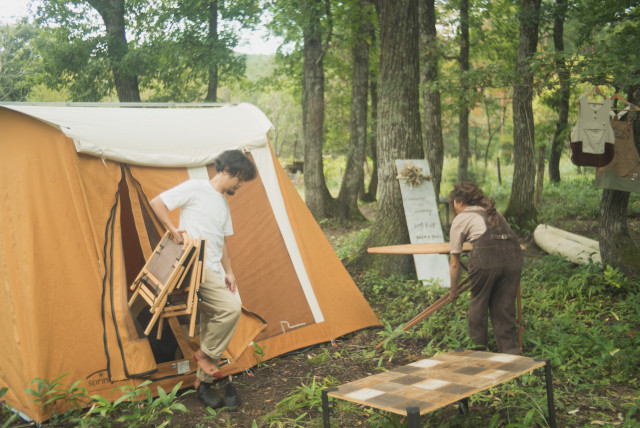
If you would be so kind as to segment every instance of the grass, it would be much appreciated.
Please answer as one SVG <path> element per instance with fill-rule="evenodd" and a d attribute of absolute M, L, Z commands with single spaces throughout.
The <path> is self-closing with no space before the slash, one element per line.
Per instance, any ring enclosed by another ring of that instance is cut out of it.
<path fill-rule="evenodd" d="M 521 284 L 522 293 L 525 355 L 550 359 L 553 368 L 555 401 L 559 426 L 583 427 L 594 426 L 640 427 L 640 358 L 636 355 L 640 349 L 640 279 L 626 277 L 615 269 L 597 264 L 577 266 L 551 255 L 536 254 L 526 257 Z M 466 325 L 468 298 L 464 296 L 436 313 L 425 321 L 402 335 L 397 328 L 415 316 L 444 293 L 442 289 L 397 276 L 384 277 L 372 272 L 362 272 L 355 280 L 385 326 L 378 334 L 379 338 L 360 354 L 348 357 L 377 360 L 380 370 L 394 366 L 395 357 L 407 349 L 417 349 L 425 357 L 456 348 L 470 346 Z M 545 384 L 535 372 L 470 397 L 472 413 L 467 417 L 443 408 L 422 417 L 423 426 L 446 427 L 454 426 L 477 427 L 524 427 L 547 426 Z M 545 183 L 542 205 L 538 209 L 539 221 L 569 228 L 577 221 L 597 222 L 602 191 L 593 188 L 594 171 L 587 170 L 579 174 L 564 158 L 560 168 L 564 179 L 559 183 Z M 401 418 L 339 401 L 335 412 L 345 420 L 366 414 L 366 423 L 373 427 L 402 427 Z M 369 232 L 365 229 L 331 239 L 338 256 L 344 261 L 354 256 Z M 510 183 L 497 184 L 492 174 L 487 173 L 483 188 L 496 202 L 499 209 L 504 209 L 510 195 Z M 309 412 L 304 421 L 297 421 L 295 426 L 320 426 L 320 416 L 310 407 L 301 407 L 297 412 Z M 451 189 L 454 163 L 445 161 L 443 195 Z M 631 193 L 628 218 L 640 218 L 640 196 Z M 381 339 L 386 341 L 382 351 L 374 352 L 374 347 Z M 278 413 L 281 418 L 293 418 L 293 413 Z M 295 389 L 290 397 L 301 393 Z"/>

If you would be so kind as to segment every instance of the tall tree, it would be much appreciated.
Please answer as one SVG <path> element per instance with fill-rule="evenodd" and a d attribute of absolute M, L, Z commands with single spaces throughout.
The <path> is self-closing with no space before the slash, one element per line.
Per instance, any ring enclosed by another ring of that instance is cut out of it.
<path fill-rule="evenodd" d="M 378 155 L 376 131 L 378 120 L 378 77 L 377 70 L 373 70 L 370 72 L 369 83 L 369 92 L 371 95 L 371 110 L 370 131 L 367 137 L 369 152 L 373 166 L 371 169 L 371 178 L 369 181 L 369 186 L 361 199 L 365 202 L 374 202 L 378 193 Z M 373 34 L 371 40 L 375 40 L 375 34 Z"/>
<path fill-rule="evenodd" d="M 570 72 L 565 61 L 564 32 L 564 24 L 566 20 L 568 5 L 568 0 L 557 0 L 554 11 L 553 32 L 553 37 L 555 52 L 555 64 L 558 76 L 559 83 L 559 87 L 556 93 L 556 97 L 558 112 L 558 118 L 550 152 L 548 168 L 549 174 L 549 179 L 553 182 L 559 182 L 561 178 L 559 165 L 562 151 L 567 138 L 570 92 L 569 80 L 570 76 Z"/>
<path fill-rule="evenodd" d="M 53 0 L 42 3 L 38 8 L 37 22 L 49 36 L 37 41 L 39 53 L 43 56 L 43 64 L 46 74 L 46 84 L 53 88 L 67 87 L 72 101 L 98 101 L 111 92 L 114 86 L 120 102 L 139 101 L 138 75 L 139 65 L 126 39 L 124 0 L 105 1 L 99 0 Z"/>
<path fill-rule="evenodd" d="M 436 197 L 439 197 L 444 159 L 444 145 L 442 133 L 441 112 L 441 96 L 436 84 L 438 78 L 439 49 L 437 43 L 436 15 L 435 0 L 421 0 L 419 6 L 421 51 L 425 52 L 426 56 L 422 62 L 421 73 L 423 89 L 422 95 L 423 103 L 423 122 L 426 158 L 429 165 Z"/>
<path fill-rule="evenodd" d="M 322 149 L 324 140 L 324 73 L 323 60 L 328 42 L 323 45 L 322 18 L 326 15 L 330 16 L 330 9 L 328 5 L 328 0 L 303 0 L 301 4 L 304 18 L 302 29 L 303 33 L 303 94 L 302 98 L 303 110 L 304 158 L 304 180 L 305 202 L 316 219 L 331 217 L 333 212 L 333 200 L 324 180 Z"/>
<path fill-rule="evenodd" d="M 459 40 L 460 50 L 458 58 L 461 82 L 461 90 L 464 95 L 469 91 L 467 76 L 470 66 L 469 14 L 469 0 L 460 0 L 460 31 Z M 470 155 L 469 140 L 469 116 L 470 108 L 467 102 L 462 101 L 459 105 L 459 110 L 458 114 L 459 120 L 459 126 L 458 139 L 459 143 L 458 162 L 458 181 L 468 181 L 468 163 Z"/>
<path fill-rule="evenodd" d="M 259 19 L 260 8 L 257 0 L 162 0 L 158 5 L 148 6 L 140 16 L 148 18 L 141 27 L 141 39 L 146 40 L 145 46 L 152 52 L 154 62 L 159 66 L 152 71 L 149 82 L 156 90 L 155 100 L 190 101 L 204 98 L 204 102 L 218 102 L 218 90 L 221 80 L 232 81 L 243 77 L 246 70 L 246 57 L 233 52 L 239 43 L 239 29 L 254 28 Z"/>
<path fill-rule="evenodd" d="M 395 159 L 412 159 L 424 157 L 422 144 L 419 105 L 419 63 L 418 40 L 419 36 L 418 13 L 418 0 L 378 0 L 377 5 L 381 38 L 381 49 L 377 130 L 379 171 L 379 204 L 375 222 L 361 252 L 365 252 L 366 247 L 405 243 L 410 242 L 395 165 Z M 378 256 L 367 258 L 361 253 L 356 262 L 379 270 L 384 273 L 395 273 L 408 274 L 414 270 L 411 256 Z"/>
<path fill-rule="evenodd" d="M 372 25 L 371 19 L 372 5 L 368 0 L 358 0 L 352 7 L 353 24 L 352 28 L 354 41 L 352 51 L 353 68 L 352 75 L 350 125 L 350 139 L 346 166 L 337 200 L 338 216 L 345 219 L 354 218 L 362 219 L 363 217 L 358 207 L 358 195 L 363 183 L 365 154 L 367 139 L 368 93 L 369 61 L 369 37 Z"/>
<path fill-rule="evenodd" d="M 122 102 L 140 102 L 140 96 L 137 72 L 129 67 L 125 60 L 128 50 L 128 45 L 126 37 L 125 18 L 125 0 L 88 0 L 89 4 L 100 14 L 105 25 L 106 35 L 107 50 L 109 61 L 113 75 L 118 98 Z"/>
<path fill-rule="evenodd" d="M 530 67 L 532 59 L 536 51 L 538 39 L 538 28 L 541 0 L 521 0 L 519 16 L 520 26 L 516 67 L 516 81 L 513 86 L 513 99 L 514 169 L 513 182 L 508 206 L 505 215 L 511 217 L 521 227 L 529 227 L 537 217 L 534 202 L 535 180 L 535 150 L 534 121 L 532 104 L 533 100 L 533 72 Z"/>

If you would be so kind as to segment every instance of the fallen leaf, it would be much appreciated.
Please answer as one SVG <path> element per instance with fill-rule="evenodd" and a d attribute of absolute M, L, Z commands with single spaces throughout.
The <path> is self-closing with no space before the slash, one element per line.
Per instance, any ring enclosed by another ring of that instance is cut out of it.
<path fill-rule="evenodd" d="M 579 409 L 575 409 L 570 411 L 567 413 L 572 415 L 575 414 L 579 412 Z"/>

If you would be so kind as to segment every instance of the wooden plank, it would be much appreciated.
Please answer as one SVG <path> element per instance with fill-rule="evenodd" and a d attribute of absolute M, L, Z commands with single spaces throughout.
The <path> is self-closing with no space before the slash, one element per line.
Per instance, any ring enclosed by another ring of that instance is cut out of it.
<path fill-rule="evenodd" d="M 377 247 L 371 247 L 367 249 L 367 252 L 373 254 L 395 254 L 400 255 L 423 254 L 450 254 L 450 243 L 444 242 L 442 243 L 408 244 Z M 468 252 L 472 250 L 472 244 L 468 242 L 465 242 L 462 248 L 463 252 Z M 521 248 L 523 251 L 527 248 L 521 244 Z"/>
<path fill-rule="evenodd" d="M 417 254 L 450 254 L 450 243 L 446 242 L 434 243 L 410 244 L 377 247 L 367 248 L 367 252 L 373 254 L 398 254 L 402 255 Z M 463 243 L 463 251 L 467 252 L 472 250 L 472 246 L 470 243 Z"/>

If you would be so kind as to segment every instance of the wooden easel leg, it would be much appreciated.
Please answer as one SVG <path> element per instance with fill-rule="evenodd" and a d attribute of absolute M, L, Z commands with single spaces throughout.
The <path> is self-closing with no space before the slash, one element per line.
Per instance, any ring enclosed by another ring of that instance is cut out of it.
<path fill-rule="evenodd" d="M 522 316 L 521 293 L 521 287 L 519 283 L 517 291 L 517 299 L 518 321 L 518 327 L 519 345 L 520 351 L 523 352 L 523 334 L 524 328 L 522 320 Z"/>

